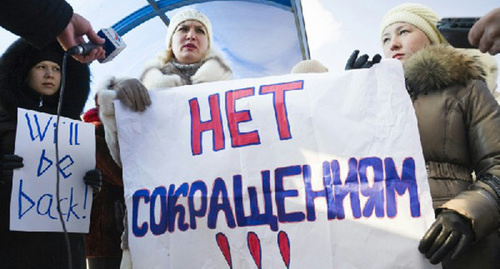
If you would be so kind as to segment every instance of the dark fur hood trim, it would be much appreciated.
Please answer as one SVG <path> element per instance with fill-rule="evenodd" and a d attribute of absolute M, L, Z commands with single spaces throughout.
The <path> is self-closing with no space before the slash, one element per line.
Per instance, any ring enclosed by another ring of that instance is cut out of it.
<path fill-rule="evenodd" d="M 472 57 L 450 46 L 442 45 L 435 45 L 422 49 L 414 54 L 404 65 L 405 75 L 407 88 L 411 96 L 415 99 L 421 93 L 426 94 L 433 91 L 440 91 L 452 86 L 460 85 L 465 86 L 471 80 L 479 79 L 484 81 L 485 74 L 480 64 Z"/>
<path fill-rule="evenodd" d="M 39 96 L 33 90 L 33 94 L 28 95 L 24 94 L 27 87 L 25 81 L 34 59 L 40 50 L 22 39 L 17 39 L 5 52 L 0 59 L 0 108 L 9 114 L 11 118 L 16 118 L 17 108 L 21 107 L 45 112 L 55 114 L 57 110 L 57 101 L 59 98 L 59 90 L 54 96 L 46 97 L 49 101 L 44 109 L 39 110 L 37 106 L 29 107 L 33 102 L 37 105 Z M 67 60 L 64 100 L 61 114 L 63 116 L 75 119 L 79 119 L 87 100 L 90 89 L 90 71 L 88 65 L 80 63 L 69 56 Z M 62 56 L 65 53 L 57 42 L 53 42 L 42 49 L 56 53 Z"/>

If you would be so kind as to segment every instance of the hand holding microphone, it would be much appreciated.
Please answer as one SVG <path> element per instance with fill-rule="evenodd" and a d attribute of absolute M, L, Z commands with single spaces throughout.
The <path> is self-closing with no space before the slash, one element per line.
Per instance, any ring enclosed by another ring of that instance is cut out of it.
<path fill-rule="evenodd" d="M 103 56 L 97 58 L 101 64 L 110 61 L 124 49 L 126 45 L 113 28 L 106 28 L 100 30 L 97 34 L 97 36 L 104 40 L 104 43 L 85 43 L 74 46 L 68 49 L 67 52 L 74 57 L 86 57 L 90 58 L 94 57 L 96 54 L 101 52 L 99 50 L 105 51 L 104 52 Z"/>
<path fill-rule="evenodd" d="M 102 44 L 106 41 L 97 35 L 93 29 L 89 21 L 88 21 L 77 13 L 74 13 L 70 21 L 62 33 L 57 36 L 57 39 L 63 48 L 67 50 L 79 44 L 83 44 L 85 42 L 83 38 L 84 35 L 88 37 L 89 41 L 94 44 Z M 83 63 L 89 63 L 96 59 L 104 59 L 105 55 L 104 47 L 97 47 L 85 55 L 72 55 L 75 59 Z"/>

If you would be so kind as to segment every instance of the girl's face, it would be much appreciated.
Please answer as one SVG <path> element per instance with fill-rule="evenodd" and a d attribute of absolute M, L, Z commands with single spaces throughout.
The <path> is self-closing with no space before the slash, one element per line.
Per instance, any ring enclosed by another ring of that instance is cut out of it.
<path fill-rule="evenodd" d="M 205 26 L 201 23 L 195 20 L 189 20 L 183 22 L 179 24 L 174 33 L 172 39 L 172 50 L 174 55 L 178 62 L 185 64 L 189 64 L 198 62 L 202 60 L 206 53 L 208 49 L 208 34 Z"/>
<path fill-rule="evenodd" d="M 27 81 L 28 86 L 35 91 L 40 94 L 49 96 L 55 94 L 59 89 L 60 84 L 61 80 L 61 72 L 59 64 L 55 63 L 51 61 L 41 61 L 35 65 L 31 68 L 28 74 Z"/>
<path fill-rule="evenodd" d="M 392 58 L 400 60 L 404 64 L 405 61 L 416 52 L 432 43 L 423 31 L 416 27 L 410 24 L 398 22 L 387 27 L 384 31 L 382 37 L 382 44 L 385 58 Z"/>

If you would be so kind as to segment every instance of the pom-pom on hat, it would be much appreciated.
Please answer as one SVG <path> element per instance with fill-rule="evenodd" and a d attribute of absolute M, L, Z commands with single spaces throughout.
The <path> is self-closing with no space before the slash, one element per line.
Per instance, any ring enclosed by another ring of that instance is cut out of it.
<path fill-rule="evenodd" d="M 424 5 L 412 3 L 406 3 L 395 7 L 388 11 L 382 20 L 380 28 L 380 33 L 381 37 L 386 28 L 391 25 L 398 22 L 407 23 L 411 24 L 424 32 L 431 42 L 433 44 L 448 43 L 445 39 L 439 32 L 437 28 L 437 23 L 439 19 L 438 15 L 432 10 Z"/>
<path fill-rule="evenodd" d="M 297 73 L 321 73 L 328 72 L 328 69 L 318 61 L 313 59 L 309 60 L 304 60 L 296 64 L 292 69 L 290 73 L 294 74 Z"/>
<path fill-rule="evenodd" d="M 208 47 L 210 48 L 212 41 L 212 26 L 210 20 L 204 14 L 199 11 L 194 9 L 188 8 L 189 9 L 184 9 L 175 14 L 170 21 L 168 28 L 166 37 L 167 49 L 167 54 L 171 54 L 172 48 L 172 37 L 174 32 L 177 28 L 179 24 L 183 23 L 185 21 L 192 20 L 196 20 L 204 25 L 207 31 L 208 39 Z"/>

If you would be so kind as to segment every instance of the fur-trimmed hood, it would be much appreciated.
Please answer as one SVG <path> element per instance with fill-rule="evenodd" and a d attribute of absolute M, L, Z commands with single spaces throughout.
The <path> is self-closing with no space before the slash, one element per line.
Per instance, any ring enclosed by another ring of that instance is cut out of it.
<path fill-rule="evenodd" d="M 469 55 L 450 46 L 444 45 L 432 45 L 422 49 L 409 58 L 404 65 L 405 75 L 407 88 L 411 96 L 415 98 L 421 93 L 426 94 L 433 91 L 440 91 L 452 86 L 460 85 L 464 86 L 471 80 L 484 80 L 484 72 L 479 62 Z"/>
<path fill-rule="evenodd" d="M 0 59 L 0 108 L 9 114 L 11 118 L 15 119 L 17 114 L 17 108 L 20 107 L 53 114 L 57 113 L 57 105 L 60 91 L 51 96 L 43 96 L 43 107 L 38 108 L 39 100 L 41 95 L 29 89 L 26 83 L 26 77 L 33 64 L 33 60 L 41 50 L 37 48 L 22 39 L 17 39 L 5 52 Z M 67 58 L 64 100 L 61 115 L 67 117 L 74 119 L 79 119 L 82 112 L 90 91 L 90 71 L 88 65 L 79 62 L 70 57 Z M 49 50 L 60 55 L 62 60 L 64 51 L 56 41 L 41 49 L 44 50 Z"/>

